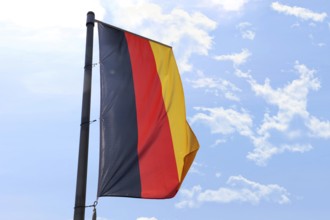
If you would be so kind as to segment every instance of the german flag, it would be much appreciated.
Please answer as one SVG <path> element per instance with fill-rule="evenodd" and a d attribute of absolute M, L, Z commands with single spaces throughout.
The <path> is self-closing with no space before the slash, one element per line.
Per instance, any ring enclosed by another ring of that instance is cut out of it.
<path fill-rule="evenodd" d="M 191 165 L 199 147 L 198 141 L 186 120 L 184 97 L 182 85 L 172 48 L 156 42 L 106 24 L 98 22 L 100 54 L 101 91 L 100 136 L 101 136 L 98 193 L 98 197 L 105 196 L 113 196 L 160 199 L 174 197 Z"/>

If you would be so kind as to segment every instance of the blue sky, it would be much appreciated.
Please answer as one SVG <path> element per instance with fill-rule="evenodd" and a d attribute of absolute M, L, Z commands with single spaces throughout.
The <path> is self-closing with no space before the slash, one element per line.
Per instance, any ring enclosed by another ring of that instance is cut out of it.
<path fill-rule="evenodd" d="M 176 197 L 169 200 L 149 200 L 118 198 L 99 198 L 98 220 L 198 220 L 202 219 L 251 220 L 291 220 L 330 219 L 328 204 L 330 179 L 329 171 L 330 161 L 330 126 L 329 99 L 330 65 L 328 60 L 330 55 L 330 1 L 286 0 L 277 1 L 259 0 L 190 0 L 168 1 L 146 0 L 111 0 L 71 1 L 14 0 L 1 2 L 0 15 L 0 53 L 1 57 L 0 76 L 1 123 L 0 132 L 0 219 L 19 220 L 23 219 L 34 220 L 72 220 L 75 192 L 85 41 L 85 27 L 86 13 L 91 10 L 95 12 L 97 19 L 168 44 L 173 47 L 184 85 L 188 120 L 199 140 L 201 146 L 191 170 Z M 97 121 L 91 125 L 87 205 L 95 201 L 98 169 L 99 125 Z M 93 86 L 91 119 L 99 119 L 99 70 L 97 64 L 93 70 Z M 94 54 L 94 63 L 98 63 L 97 29 L 95 29 Z M 91 218 L 92 210 L 86 209 L 86 219 Z"/>

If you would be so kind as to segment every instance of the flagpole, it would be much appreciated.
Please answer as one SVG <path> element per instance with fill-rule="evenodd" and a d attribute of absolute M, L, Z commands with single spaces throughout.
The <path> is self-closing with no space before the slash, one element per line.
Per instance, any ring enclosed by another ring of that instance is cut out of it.
<path fill-rule="evenodd" d="M 83 94 L 82 103 L 82 109 L 80 131 L 80 142 L 79 147 L 78 166 L 77 173 L 76 192 L 75 199 L 74 216 L 74 220 L 85 220 L 85 210 L 86 192 L 87 178 L 88 156 L 89 131 L 90 117 L 91 88 L 92 73 L 93 41 L 93 36 L 95 16 L 93 12 L 88 12 L 86 24 L 87 28 L 86 41 L 85 60 L 84 75 Z"/>

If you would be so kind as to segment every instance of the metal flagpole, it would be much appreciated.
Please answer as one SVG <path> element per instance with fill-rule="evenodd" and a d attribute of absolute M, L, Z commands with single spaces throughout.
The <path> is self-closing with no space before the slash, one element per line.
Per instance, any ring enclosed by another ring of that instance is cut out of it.
<path fill-rule="evenodd" d="M 88 12 L 86 24 L 87 28 L 86 43 L 85 57 L 84 78 L 83 91 L 82 106 L 82 110 L 80 132 L 80 142 L 79 147 L 78 166 L 77 174 L 76 191 L 75 200 L 74 215 L 74 220 L 85 220 L 85 208 L 86 192 L 87 178 L 88 156 L 89 130 L 90 120 L 90 113 L 91 91 L 92 65 L 93 49 L 93 36 L 95 16 L 93 12 Z"/>

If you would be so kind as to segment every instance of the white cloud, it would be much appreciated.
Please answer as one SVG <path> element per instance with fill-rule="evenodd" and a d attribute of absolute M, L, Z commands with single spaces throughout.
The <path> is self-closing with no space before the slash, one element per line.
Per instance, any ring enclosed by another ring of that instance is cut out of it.
<path fill-rule="evenodd" d="M 83 70 L 83 62 L 86 28 L 86 15 L 89 10 L 93 10 L 98 18 L 102 19 L 105 12 L 99 1 L 95 0 L 49 1 L 33 0 L 29 1 L 19 0 L 13 0 L 1 5 L 0 10 L 0 45 L 1 51 L 5 56 L 4 63 L 11 68 L 6 68 L 8 73 L 9 77 L 1 76 L 0 81 L 7 83 L 7 91 L 11 91 L 10 99 L 12 103 L 7 105 L 8 112 L 28 101 L 34 107 L 33 103 L 40 104 L 40 97 L 47 98 L 43 100 L 61 100 L 65 103 L 75 101 L 74 97 L 81 96 L 81 82 Z M 47 105 L 40 105 L 49 107 L 43 109 L 39 107 L 36 112 L 45 112 L 51 108 L 54 112 L 63 107 Z M 17 91 L 24 92 L 24 95 L 16 95 Z M 55 99 L 60 96 L 62 99 Z M 33 111 L 31 106 L 29 111 Z"/>
<path fill-rule="evenodd" d="M 180 190 L 180 193 L 182 200 L 175 205 L 178 208 L 196 208 L 206 202 L 223 203 L 240 202 L 244 202 L 256 205 L 263 201 L 271 202 L 279 204 L 286 204 L 290 203 L 290 195 L 286 189 L 276 184 L 270 184 L 266 185 L 255 182 L 247 179 L 240 175 L 238 176 L 231 176 L 227 181 L 227 187 L 221 187 L 215 190 L 211 189 L 207 189 L 203 191 L 201 186 L 194 186 L 191 190 L 185 189 Z"/>
<path fill-rule="evenodd" d="M 215 147 L 222 144 L 222 143 L 226 143 L 227 141 L 224 139 L 217 139 L 211 146 L 211 147 Z"/>
<path fill-rule="evenodd" d="M 313 149 L 313 147 L 309 144 L 300 145 L 300 144 L 289 145 L 285 144 L 286 145 L 282 145 L 279 149 L 280 152 L 288 151 L 293 152 L 297 152 L 302 153 L 307 152 Z"/>
<path fill-rule="evenodd" d="M 230 0 L 212 0 L 207 2 L 210 8 L 211 7 L 217 7 L 221 9 L 226 11 L 230 11 L 237 12 L 243 10 L 244 6 L 250 1 L 248 0 L 234 0 L 236 1 Z"/>
<path fill-rule="evenodd" d="M 236 27 L 240 32 L 243 39 L 254 40 L 254 39 L 256 35 L 256 33 L 252 30 L 250 29 L 252 25 L 251 23 L 247 22 L 243 22 L 239 23 Z"/>
<path fill-rule="evenodd" d="M 180 208 L 186 208 L 186 207 L 190 208 L 194 208 L 199 207 L 200 204 L 196 199 L 200 193 L 201 193 L 202 189 L 200 185 L 196 185 L 198 186 L 193 186 L 191 190 L 181 188 L 179 192 L 182 198 L 181 201 L 175 204 L 175 207 Z"/>
<path fill-rule="evenodd" d="M 200 175 L 206 175 L 200 170 L 207 166 L 203 165 L 205 164 L 199 163 L 194 161 L 192 165 L 189 170 L 189 173 L 192 173 Z"/>
<path fill-rule="evenodd" d="M 290 6 L 282 4 L 278 2 L 273 2 L 271 5 L 272 9 L 278 12 L 286 14 L 295 16 L 304 20 L 311 20 L 317 22 L 323 22 L 323 20 L 327 17 L 327 13 L 323 12 L 324 13 L 317 13 L 305 8 L 294 6 Z"/>
<path fill-rule="evenodd" d="M 68 1 L 62 0 L 50 2 L 39 0 L 23 1 L 25 0 L 13 0 L 3 4 L 0 8 L 0 21 L 1 27 L 0 34 L 1 38 L 0 43 L 1 47 L 23 51 L 27 50 L 32 52 L 41 51 L 45 52 L 64 51 L 67 53 L 74 52 L 80 52 L 79 48 L 84 41 L 86 26 L 86 15 L 89 10 L 93 10 L 99 19 L 103 18 L 105 11 L 98 0 L 84 0 L 80 1 L 76 0 Z"/>
<path fill-rule="evenodd" d="M 325 47 L 326 45 L 326 44 L 322 42 L 317 43 L 316 44 L 315 39 L 313 34 L 309 34 L 308 37 L 311 41 L 312 43 L 312 45 L 320 47 Z"/>
<path fill-rule="evenodd" d="M 266 130 L 265 132 L 261 133 L 257 127 L 253 127 L 253 117 L 244 111 L 240 112 L 232 109 L 215 108 L 195 107 L 195 110 L 200 111 L 191 118 L 191 124 L 200 123 L 210 127 L 211 133 L 224 135 L 226 136 L 231 135 L 236 132 L 242 136 L 247 137 L 252 142 L 254 149 L 245 156 L 260 166 L 265 166 L 268 160 L 275 155 L 287 152 L 300 153 L 306 153 L 314 148 L 309 144 L 301 144 L 297 143 L 293 144 L 288 144 L 284 143 L 280 144 L 273 144 L 270 140 L 272 136 L 270 130 Z M 266 129 L 277 129 L 285 134 L 291 132 L 287 128 L 287 124 L 281 126 L 276 124 L 270 126 Z M 215 146 L 223 142 L 221 139 L 211 146 Z M 266 122 L 262 122 L 261 127 L 265 125 Z M 296 134 L 290 134 L 292 139 Z M 287 129 L 281 127 L 283 126 Z"/>
<path fill-rule="evenodd" d="M 297 22 L 293 24 L 292 23 L 291 28 L 296 28 L 300 27 L 300 23 Z"/>
<path fill-rule="evenodd" d="M 98 0 L 73 0 L 69 1 L 63 0 L 54 1 L 32 0 L 28 1 L 20 0 L 11 0 L 2 5 L 0 9 L 0 22 L 4 22 L 21 27 L 28 28 L 47 28 L 51 27 L 74 28 L 85 27 L 86 15 L 89 10 L 93 10 L 99 19 L 103 18 L 105 11 Z"/>
<path fill-rule="evenodd" d="M 297 144 L 283 144 L 275 145 L 270 142 L 271 133 L 269 131 L 262 134 L 258 134 L 254 131 L 257 129 L 253 127 L 253 117 L 244 111 L 239 112 L 232 109 L 214 108 L 197 107 L 194 109 L 200 112 L 191 118 L 191 123 L 202 123 L 211 128 L 211 133 L 215 134 L 230 135 L 236 132 L 242 136 L 244 136 L 250 139 L 254 147 L 253 151 L 247 154 L 247 158 L 255 162 L 257 165 L 262 166 L 266 165 L 267 162 L 272 156 L 286 152 L 296 152 L 303 153 L 309 151 L 313 149 L 311 145 L 307 144 L 303 145 Z"/>
<path fill-rule="evenodd" d="M 191 124 L 198 123 L 196 122 L 205 124 L 211 128 L 211 133 L 219 133 L 225 135 L 231 134 L 237 132 L 244 136 L 249 136 L 253 134 L 251 128 L 253 123 L 252 118 L 248 113 L 243 110 L 241 113 L 232 109 L 225 109 L 221 107 L 217 108 L 194 107 L 194 109 L 200 112 L 195 115 L 191 118 Z"/>
<path fill-rule="evenodd" d="M 260 166 L 265 166 L 268 160 L 275 155 L 285 153 L 283 152 L 303 153 L 307 152 L 313 149 L 313 147 L 309 144 L 302 144 L 304 145 L 299 144 L 289 145 L 287 144 L 281 145 L 277 147 L 271 144 L 268 140 L 269 136 L 266 137 L 268 138 L 257 138 L 253 141 L 255 148 L 253 151 L 248 153 L 247 158 L 253 161 L 255 161 L 256 164 Z"/>
<path fill-rule="evenodd" d="M 239 29 L 239 30 L 248 28 L 252 26 L 253 25 L 249 22 L 241 22 L 235 27 Z"/>
<path fill-rule="evenodd" d="M 312 135 L 316 137 L 325 138 L 327 139 L 330 138 L 330 121 L 322 121 L 319 119 L 313 116 L 311 116 L 307 122 L 306 120 L 306 127 L 307 125 Z"/>
<path fill-rule="evenodd" d="M 260 84 L 253 78 L 249 72 L 244 72 L 238 69 L 235 71 L 236 76 L 245 79 L 250 85 L 253 92 L 258 96 L 263 98 L 267 104 L 277 107 L 277 112 L 273 114 L 266 112 L 261 123 L 257 126 L 253 126 L 253 117 L 244 110 L 240 112 L 234 109 L 195 107 L 198 113 L 193 116 L 191 120 L 192 123 L 201 123 L 209 127 L 212 134 L 230 135 L 235 132 L 250 139 L 254 147 L 252 151 L 247 154 L 247 158 L 253 161 L 258 165 L 262 166 L 267 164 L 267 162 L 272 156 L 286 152 L 303 153 L 307 152 L 313 149 L 312 145 L 305 140 L 303 145 L 298 141 L 309 135 L 315 138 L 330 138 L 330 122 L 321 120 L 309 113 L 307 109 L 307 99 L 308 95 L 311 90 L 318 90 L 320 87 L 320 82 L 316 76 L 316 71 L 307 67 L 306 65 L 295 62 L 294 69 L 299 78 L 293 80 L 282 87 L 276 88 L 272 87 L 269 79 L 265 80 L 264 84 Z M 276 140 L 273 139 L 274 134 L 279 134 L 286 139 Z M 302 124 L 299 128 L 292 126 L 294 120 L 298 121 Z"/>
<path fill-rule="evenodd" d="M 215 174 L 216 178 L 219 178 L 223 175 L 219 172 L 218 172 Z"/>
<path fill-rule="evenodd" d="M 248 49 L 241 49 L 243 50 L 239 53 L 236 53 L 224 55 L 219 55 L 214 57 L 215 60 L 222 61 L 229 61 L 233 62 L 234 66 L 238 66 L 245 63 L 250 56 L 252 55 L 249 51 Z"/>
<path fill-rule="evenodd" d="M 181 72 L 192 70 L 192 65 L 189 61 L 191 55 L 195 54 L 202 55 L 208 55 L 208 52 L 211 48 L 213 39 L 209 32 L 213 31 L 216 27 L 217 23 L 200 12 L 190 13 L 180 8 L 174 8 L 169 11 L 164 11 L 161 6 L 148 0 L 129 0 L 125 1 L 110 1 L 106 6 L 110 10 L 109 15 L 111 16 L 112 24 L 117 25 L 121 27 L 138 33 L 148 37 L 173 46 Z"/>
<path fill-rule="evenodd" d="M 255 36 L 256 35 L 254 31 L 248 30 L 246 30 L 242 32 L 242 37 L 243 39 L 254 40 Z"/>
<path fill-rule="evenodd" d="M 282 88 L 273 89 L 270 84 L 270 80 L 267 78 L 264 84 L 259 84 L 253 79 L 249 80 L 252 89 L 256 95 L 264 98 L 267 103 L 277 106 L 279 110 L 276 115 L 269 115 L 267 112 L 264 116 L 264 121 L 260 127 L 258 133 L 263 135 L 273 129 L 283 132 L 287 131 L 289 124 L 295 116 L 299 116 L 304 119 L 308 120 L 309 116 L 309 112 L 307 110 L 307 96 L 310 90 L 318 90 L 320 87 L 320 81 L 315 76 L 315 70 L 308 69 L 305 65 L 296 62 L 294 67 L 296 71 L 299 75 L 299 78 L 294 80 L 290 83 Z"/>
<path fill-rule="evenodd" d="M 241 70 L 237 68 L 235 70 L 235 75 L 240 78 L 244 78 L 250 80 L 252 80 L 253 79 L 250 73 L 250 71 L 244 72 Z"/>
<path fill-rule="evenodd" d="M 139 217 L 135 220 L 157 220 L 157 218 L 153 217 L 148 218 L 150 217 Z"/>
<path fill-rule="evenodd" d="M 235 85 L 227 80 L 226 80 L 219 78 L 206 77 L 202 72 L 199 72 L 199 78 L 195 80 L 187 80 L 192 86 L 194 88 L 201 88 L 205 89 L 206 92 L 211 92 L 215 94 L 217 96 L 219 96 L 219 91 L 223 94 L 226 99 L 234 101 L 238 101 L 240 100 L 238 96 L 234 93 L 241 92 L 241 89 L 240 89 Z"/>
<path fill-rule="evenodd" d="M 269 141 L 272 131 L 277 131 L 287 135 L 290 139 L 302 136 L 300 131 L 290 129 L 290 125 L 293 119 L 298 117 L 306 126 L 315 137 L 328 138 L 330 137 L 330 123 L 327 121 L 321 121 L 310 114 L 307 110 L 307 98 L 310 90 L 318 90 L 320 87 L 320 80 L 315 76 L 316 71 L 307 67 L 303 64 L 296 62 L 294 66 L 295 71 L 298 73 L 299 77 L 281 88 L 273 89 L 270 84 L 270 80 L 267 78 L 264 84 L 259 84 L 248 74 L 239 73 L 236 75 L 246 78 L 250 84 L 252 89 L 257 96 L 261 96 L 268 104 L 276 106 L 278 110 L 277 114 L 273 115 L 266 113 L 262 123 L 257 130 L 259 137 L 251 137 L 255 146 L 254 150 L 248 154 L 248 158 L 255 161 L 260 165 L 264 165 L 267 160 L 273 155 L 288 151 L 291 152 L 298 152 L 303 153 L 312 150 L 312 146 L 309 144 L 300 145 L 302 144 L 282 144 L 277 147 L 270 143 Z"/>

